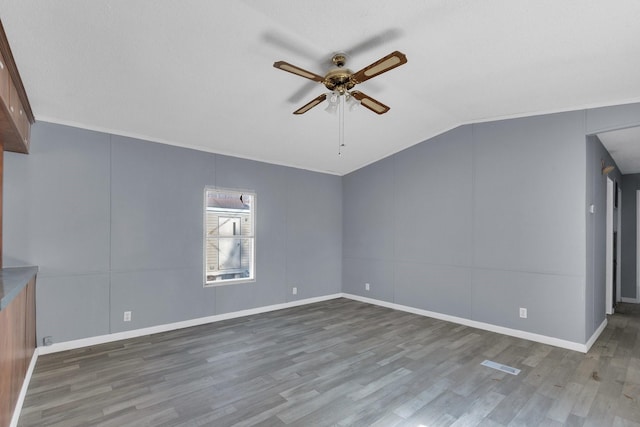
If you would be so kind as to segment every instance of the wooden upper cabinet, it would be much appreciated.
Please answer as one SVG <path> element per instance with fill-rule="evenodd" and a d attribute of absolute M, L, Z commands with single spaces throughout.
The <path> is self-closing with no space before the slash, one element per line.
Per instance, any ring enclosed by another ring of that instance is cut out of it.
<path fill-rule="evenodd" d="M 25 145 L 26 150 L 28 151 L 29 145 L 29 136 L 30 122 L 28 121 L 26 113 L 15 86 L 12 82 L 10 82 L 9 91 L 9 110 L 13 121 L 22 141 Z"/>
<path fill-rule="evenodd" d="M 0 136 L 4 143 L 4 150 L 24 153 L 28 153 L 30 142 L 30 126 L 35 121 L 30 107 L 29 102 L 16 66 L 3 28 L 0 21 Z"/>
<path fill-rule="evenodd" d="M 0 51 L 0 98 L 7 99 L 9 95 L 9 83 L 11 79 L 8 70 L 4 57 Z"/>

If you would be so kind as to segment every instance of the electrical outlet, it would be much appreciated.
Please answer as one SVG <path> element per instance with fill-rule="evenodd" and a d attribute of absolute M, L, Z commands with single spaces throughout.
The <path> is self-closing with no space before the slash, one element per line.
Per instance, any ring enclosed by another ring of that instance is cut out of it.
<path fill-rule="evenodd" d="M 370 291 L 370 285 L 369 283 L 365 283 L 365 289 L 366 291 Z"/>
<path fill-rule="evenodd" d="M 132 313 L 131 311 L 125 311 L 124 314 L 123 321 L 125 322 L 129 322 L 131 321 L 131 317 Z"/>
<path fill-rule="evenodd" d="M 527 313 L 527 308 L 519 308 L 519 314 L 520 318 L 527 318 L 528 314 Z"/>
<path fill-rule="evenodd" d="M 292 289 L 292 293 L 293 295 L 297 295 L 297 287 L 293 287 Z"/>

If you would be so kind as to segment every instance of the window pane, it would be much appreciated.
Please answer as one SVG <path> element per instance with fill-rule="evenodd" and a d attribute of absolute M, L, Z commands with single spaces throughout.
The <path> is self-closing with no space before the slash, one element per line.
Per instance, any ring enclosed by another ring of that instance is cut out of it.
<path fill-rule="evenodd" d="M 207 282 L 218 282 L 223 280 L 249 278 L 253 278 L 253 239 L 249 238 L 236 238 L 232 237 L 228 238 L 221 237 L 207 239 L 206 256 L 206 270 Z"/>
<path fill-rule="evenodd" d="M 255 195 L 247 192 L 228 191 L 217 189 L 207 189 L 205 196 L 206 201 L 205 224 L 205 275 L 207 284 L 214 284 L 229 281 L 245 281 L 254 279 L 254 206 Z"/>

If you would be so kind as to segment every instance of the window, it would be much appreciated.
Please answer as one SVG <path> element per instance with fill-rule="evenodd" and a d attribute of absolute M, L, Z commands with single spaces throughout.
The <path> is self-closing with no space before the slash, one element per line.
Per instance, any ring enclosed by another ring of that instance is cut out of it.
<path fill-rule="evenodd" d="M 255 275 L 255 194 L 248 191 L 228 190 L 209 187 L 205 189 L 205 223 L 204 227 L 205 257 L 205 286 L 209 286 L 254 281 Z"/>

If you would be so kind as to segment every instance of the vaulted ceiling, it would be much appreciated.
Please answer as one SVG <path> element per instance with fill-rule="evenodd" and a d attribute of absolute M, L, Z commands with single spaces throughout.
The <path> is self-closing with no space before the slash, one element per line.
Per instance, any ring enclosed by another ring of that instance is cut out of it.
<path fill-rule="evenodd" d="M 0 0 L 0 15 L 35 115 L 35 119 L 143 138 L 148 140 L 341 175 L 354 170 L 464 123 L 640 101 L 640 3 L 636 0 L 597 1 L 573 0 L 447 0 L 353 1 L 247 0 L 221 1 L 114 0 Z M 331 67 L 330 59 L 335 52 L 346 52 L 349 68 L 356 71 L 396 49 L 406 54 L 408 63 L 359 85 L 358 89 L 392 108 L 382 116 L 363 108 L 345 112 L 344 148 L 338 157 L 338 117 L 325 112 L 323 104 L 297 117 L 291 112 L 328 90 L 321 85 L 272 67 L 274 61 L 283 60 L 322 75 Z"/>

